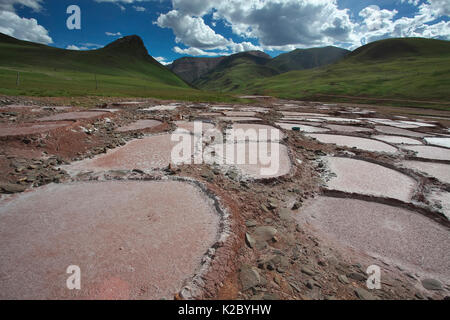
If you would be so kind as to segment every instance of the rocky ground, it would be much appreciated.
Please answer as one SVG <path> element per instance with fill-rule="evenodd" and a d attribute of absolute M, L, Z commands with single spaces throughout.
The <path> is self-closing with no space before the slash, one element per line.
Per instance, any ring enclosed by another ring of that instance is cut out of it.
<path fill-rule="evenodd" d="M 312 224 L 298 222 L 304 203 L 322 195 L 357 198 L 410 209 L 426 216 L 430 222 L 448 229 L 450 225 L 445 215 L 445 204 L 433 201 L 427 196 L 431 191 L 449 192 L 449 183 L 418 171 L 398 166 L 399 160 L 419 160 L 442 164 L 450 164 L 450 158 L 442 160 L 419 158 L 413 151 L 402 149 L 395 153 L 379 152 L 323 143 L 301 131 L 303 126 L 326 129 L 328 134 L 343 135 L 362 138 L 370 138 L 385 126 L 392 129 L 406 130 L 420 136 L 448 137 L 449 113 L 442 111 L 435 111 L 341 104 L 329 104 L 275 100 L 262 97 L 250 105 L 223 105 L 183 103 L 145 99 L 129 100 L 109 98 L 40 98 L 0 97 L 0 190 L 3 199 L 7 199 L 50 183 L 63 184 L 75 181 L 139 179 L 143 180 L 180 177 L 197 180 L 220 201 L 221 205 L 229 211 L 229 238 L 208 254 L 208 269 L 196 283 L 188 284 L 173 295 L 177 299 L 201 298 L 210 299 L 441 299 L 448 298 L 450 289 L 449 270 L 437 277 L 428 277 L 425 271 L 404 266 L 369 252 L 332 240 Z M 124 146 L 127 142 L 155 134 L 170 133 L 177 127 L 176 122 L 200 119 L 223 129 L 238 119 L 240 111 L 246 117 L 253 115 L 257 119 L 244 122 L 270 125 L 283 130 L 285 136 L 281 142 L 288 147 L 291 164 L 290 174 L 268 179 L 257 179 L 215 166 L 205 165 L 169 165 L 157 170 L 112 170 L 105 172 L 86 172 L 74 174 L 62 168 L 74 162 L 95 157 Z M 322 157 L 330 155 L 360 159 L 377 163 L 412 177 L 417 183 L 409 201 L 399 201 L 389 197 L 353 194 L 327 188 L 327 181 L 332 175 Z M 379 265 L 382 270 L 382 287 L 378 290 L 369 290 L 366 285 L 367 275 L 366 270 L 369 265 Z M 154 119 L 162 123 L 146 129 L 123 131 L 117 129 L 144 119 Z M 65 119 L 65 113 L 87 110 L 101 112 L 82 119 Z M 392 122 L 416 120 L 431 126 L 417 126 L 401 122 L 402 128 L 392 126 Z M 349 127 L 370 129 L 370 131 L 348 131 Z M 55 114 L 59 120 L 39 121 Z M 287 129 L 279 124 L 292 124 L 292 129 Z M 329 122 L 319 117 L 333 117 Z M 162 105 L 174 108 L 153 108 Z M 432 115 L 418 117 L 418 113 Z M 380 123 L 369 119 L 383 119 Z M 56 123 L 62 126 L 45 126 Z M 397 149 L 400 145 L 389 143 Z M 202 289 L 194 291 L 194 285 Z M 448 262 L 449 254 L 443 256 Z M 238 113 L 226 114 L 231 110 Z"/>

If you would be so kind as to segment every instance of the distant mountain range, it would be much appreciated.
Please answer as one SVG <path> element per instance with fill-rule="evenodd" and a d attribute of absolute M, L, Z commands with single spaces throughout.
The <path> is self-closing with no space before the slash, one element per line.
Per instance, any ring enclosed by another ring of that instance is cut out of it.
<path fill-rule="evenodd" d="M 174 72 L 187 82 L 192 84 L 197 87 L 208 90 L 212 90 L 219 89 L 223 91 L 235 91 L 241 89 L 244 84 L 254 79 L 258 79 L 262 77 L 269 77 L 290 71 L 309 69 L 333 63 L 351 52 L 347 50 L 330 46 L 330 47 L 306 49 L 299 49 L 286 53 L 274 58 L 261 51 L 253 51 L 243 52 L 231 55 L 214 58 L 189 58 L 185 57 L 174 61 L 169 67 Z"/>

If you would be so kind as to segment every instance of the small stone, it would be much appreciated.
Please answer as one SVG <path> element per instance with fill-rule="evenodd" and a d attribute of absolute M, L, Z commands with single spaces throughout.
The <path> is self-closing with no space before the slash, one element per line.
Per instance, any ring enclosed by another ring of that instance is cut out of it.
<path fill-rule="evenodd" d="M 278 300 L 280 299 L 278 295 L 275 293 L 264 293 L 263 297 L 261 298 L 264 300 Z"/>
<path fill-rule="evenodd" d="M 338 279 L 341 283 L 345 284 L 349 284 L 350 282 L 346 276 L 344 275 L 338 275 Z"/>
<path fill-rule="evenodd" d="M 267 207 L 263 204 L 261 204 L 261 208 L 264 212 L 269 213 L 269 211 Z"/>
<path fill-rule="evenodd" d="M 286 208 L 281 208 L 279 212 L 279 216 L 281 220 L 288 221 L 292 219 L 292 215 L 291 210 L 290 210 Z"/>
<path fill-rule="evenodd" d="M 415 297 L 420 300 L 423 300 L 424 298 L 422 294 L 418 292 L 415 294 Z"/>
<path fill-rule="evenodd" d="M 428 290 L 442 290 L 442 285 L 438 280 L 432 279 L 425 279 L 421 281 L 423 287 Z"/>
<path fill-rule="evenodd" d="M 282 273 L 281 274 L 286 272 L 286 269 L 284 267 L 280 266 L 278 266 L 276 270 L 277 270 L 278 273 Z"/>
<path fill-rule="evenodd" d="M 267 224 L 271 224 L 273 221 L 273 219 L 269 218 L 267 218 L 263 221 Z"/>
<path fill-rule="evenodd" d="M 379 300 L 379 298 L 373 295 L 373 294 L 366 290 L 361 288 L 356 288 L 355 291 L 356 296 L 360 299 L 363 300 Z"/>
<path fill-rule="evenodd" d="M 5 193 L 11 194 L 15 193 L 19 193 L 25 191 L 27 187 L 26 185 L 22 185 L 6 183 L 0 183 L 0 189 Z"/>
<path fill-rule="evenodd" d="M 289 284 L 293 289 L 299 293 L 301 292 L 300 288 L 294 283 L 293 282 L 289 282 Z"/>
<path fill-rule="evenodd" d="M 271 240 L 277 233 L 277 229 L 273 228 L 275 227 L 267 226 L 260 226 L 255 229 L 254 236 L 259 239 L 265 241 Z"/>
<path fill-rule="evenodd" d="M 239 277 L 242 285 L 242 290 L 245 291 L 251 288 L 255 287 L 260 284 L 261 280 L 259 273 L 257 269 L 249 266 L 245 265 L 241 267 L 241 268 Z"/>
<path fill-rule="evenodd" d="M 366 279 L 366 277 L 359 273 L 353 272 L 355 273 L 351 273 L 347 276 L 350 278 L 357 281 L 365 281 Z"/>
<path fill-rule="evenodd" d="M 258 223 L 254 220 L 247 220 L 245 223 L 246 226 L 249 227 L 255 227 L 257 224 Z"/>
<path fill-rule="evenodd" d="M 292 205 L 292 210 L 298 210 L 301 206 L 302 205 L 298 202 L 295 202 L 293 206 Z"/>
<path fill-rule="evenodd" d="M 246 233 L 245 240 L 246 240 L 246 244 L 251 248 L 254 248 L 256 243 L 255 244 L 255 240 L 251 236 L 249 233 Z"/>
<path fill-rule="evenodd" d="M 301 272 L 309 276 L 312 276 L 316 273 L 312 270 L 313 269 L 307 266 L 305 266 L 301 268 Z"/>

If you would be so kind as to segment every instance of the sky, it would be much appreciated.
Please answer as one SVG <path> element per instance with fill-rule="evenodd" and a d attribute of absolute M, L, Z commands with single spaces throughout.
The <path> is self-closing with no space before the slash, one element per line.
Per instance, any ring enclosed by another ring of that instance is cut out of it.
<path fill-rule="evenodd" d="M 21 39 L 73 50 L 88 50 L 97 49 L 123 36 L 136 34 L 142 38 L 150 54 L 164 65 L 183 56 L 217 56 L 252 50 L 262 50 L 272 56 L 299 48 L 321 47 L 332 45 L 352 50 L 369 42 L 392 37 L 420 37 L 450 40 L 450 0 L 223 0 L 15 0 L 0 0 L 0 32 Z M 68 29 L 67 22 L 73 14 L 66 12 L 71 4 L 80 7 L 80 29 Z"/>

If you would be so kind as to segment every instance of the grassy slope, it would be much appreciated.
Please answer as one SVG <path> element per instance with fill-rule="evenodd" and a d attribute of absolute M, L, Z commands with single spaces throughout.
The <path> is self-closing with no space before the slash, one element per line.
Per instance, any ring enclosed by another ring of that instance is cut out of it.
<path fill-rule="evenodd" d="M 259 57 L 245 53 L 240 53 L 228 57 L 221 62 L 214 70 L 198 80 L 194 82 L 195 86 L 205 90 L 214 90 L 224 92 L 231 92 L 243 90 L 248 84 L 261 78 L 273 76 L 279 73 L 278 71 L 265 65 L 270 60 L 263 57 Z"/>
<path fill-rule="evenodd" d="M 309 69 L 333 63 L 341 59 L 346 55 L 350 53 L 350 51 L 332 46 L 328 46 L 330 47 L 305 49 L 299 49 L 286 53 L 282 54 L 270 61 L 267 65 L 277 70 L 281 73 L 297 70 Z"/>
<path fill-rule="evenodd" d="M 217 100 L 228 101 L 230 97 L 221 96 L 215 93 L 202 92 L 191 88 L 177 76 L 149 56 L 143 53 L 142 48 L 110 45 L 102 49 L 90 51 L 74 51 L 55 48 L 33 43 L 22 41 L 0 34 L 0 93 L 10 95 L 61 96 L 76 96 L 83 95 L 106 96 L 130 96 L 193 100 Z M 17 72 L 20 72 L 20 85 L 16 86 Z M 96 77 L 98 82 L 98 89 L 96 89 Z M 136 46 L 135 42 L 131 43 Z"/>
<path fill-rule="evenodd" d="M 321 94 L 415 100 L 449 102 L 450 82 L 450 42 L 446 41 L 410 38 L 412 39 L 392 39 L 375 42 L 358 49 L 338 63 L 310 70 L 288 72 L 271 78 L 259 80 L 247 87 L 247 92 L 258 94 L 268 94 L 286 98 L 314 98 Z"/>

